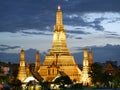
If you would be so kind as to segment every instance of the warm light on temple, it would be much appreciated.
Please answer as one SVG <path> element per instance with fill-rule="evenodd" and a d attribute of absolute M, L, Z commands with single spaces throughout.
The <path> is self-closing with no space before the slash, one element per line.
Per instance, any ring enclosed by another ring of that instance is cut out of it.
<path fill-rule="evenodd" d="M 58 6 L 58 10 L 62 9 L 61 8 L 59 4 Z"/>
<path fill-rule="evenodd" d="M 63 23 L 62 11 L 61 10 L 60 5 L 58 5 L 58 9 L 56 13 L 56 23 L 54 27 L 53 37 L 52 46 L 48 54 L 48 56 L 47 54 L 43 63 L 43 65 L 41 65 L 39 71 L 38 71 L 41 76 L 51 82 L 53 78 L 54 79 L 57 76 L 58 72 L 58 71 L 63 72 L 69 76 L 71 80 L 77 80 L 75 81 L 80 82 L 81 80 L 81 71 L 77 65 L 75 61 L 73 56 L 70 53 L 68 48 L 67 47 L 66 38 L 66 34 Z"/>
<path fill-rule="evenodd" d="M 66 38 L 66 34 L 63 23 L 62 16 L 62 12 L 60 6 L 61 5 L 58 5 L 58 9 L 56 13 L 56 23 L 54 27 L 53 37 L 52 46 L 49 52 L 46 56 L 44 61 L 43 64 L 40 65 L 40 57 L 39 52 L 36 52 L 36 57 L 34 70 L 36 74 L 35 74 L 37 77 L 38 78 L 42 77 L 41 78 L 48 81 L 48 82 L 52 82 L 57 75 L 61 73 L 65 74 L 70 77 L 70 78 L 73 82 L 75 80 L 76 82 L 83 83 L 84 86 L 91 85 L 91 78 L 89 78 L 89 69 L 90 71 L 89 63 L 93 63 L 92 51 L 91 50 L 89 55 L 86 47 L 83 52 L 84 53 L 83 60 L 83 68 L 82 72 L 76 63 L 73 56 L 71 54 L 67 46 Z M 28 67 L 25 66 L 25 56 L 23 48 L 20 53 L 20 64 L 17 79 L 21 80 L 23 82 L 29 82 L 31 80 L 36 80 L 30 71 L 29 65 L 28 63 Z"/>

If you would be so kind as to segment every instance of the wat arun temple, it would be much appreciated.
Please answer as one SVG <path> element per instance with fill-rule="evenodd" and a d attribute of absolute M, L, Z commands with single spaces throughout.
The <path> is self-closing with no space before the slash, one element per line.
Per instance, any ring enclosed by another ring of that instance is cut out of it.
<path fill-rule="evenodd" d="M 58 9 L 56 13 L 56 22 L 54 26 L 54 27 L 53 35 L 52 46 L 49 52 L 46 56 L 43 63 L 41 65 L 40 63 L 40 59 L 39 52 L 36 53 L 36 58 L 33 76 L 37 76 L 37 80 L 38 79 L 42 78 L 43 80 L 47 80 L 49 82 L 53 82 L 57 75 L 61 73 L 66 75 L 73 81 L 75 80 L 76 82 L 83 83 L 84 85 L 92 83 L 91 82 L 91 78 L 90 80 L 89 75 L 88 73 L 90 69 L 89 66 L 93 63 L 92 52 L 91 50 L 88 54 L 87 48 L 86 50 L 85 48 L 83 52 L 84 54 L 83 59 L 83 63 L 82 70 L 80 69 L 74 59 L 73 54 L 72 56 L 67 46 L 66 37 L 66 32 L 63 23 L 62 12 L 60 6 L 58 6 Z M 26 66 L 25 63 L 25 56 L 23 48 L 20 53 L 20 62 L 18 74 L 17 78 L 23 82 L 31 75 L 29 72 L 30 70 L 27 68 L 29 65 Z M 34 73 L 36 72 L 37 74 Z"/>

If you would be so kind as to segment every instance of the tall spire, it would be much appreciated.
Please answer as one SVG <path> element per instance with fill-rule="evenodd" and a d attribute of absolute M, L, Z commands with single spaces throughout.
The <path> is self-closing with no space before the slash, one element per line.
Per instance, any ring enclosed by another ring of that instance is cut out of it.
<path fill-rule="evenodd" d="M 63 25 L 62 20 L 62 13 L 60 5 L 58 5 L 58 9 L 56 15 L 56 25 Z"/>
<path fill-rule="evenodd" d="M 25 56 L 23 48 L 20 53 L 20 66 L 26 67 L 25 66 Z"/>
<path fill-rule="evenodd" d="M 93 59 L 92 50 L 90 48 L 89 57 L 89 64 L 91 65 L 93 63 Z"/>
<path fill-rule="evenodd" d="M 27 76 L 25 69 L 25 56 L 23 48 L 20 53 L 20 62 L 19 69 L 17 77 L 17 79 L 21 80 L 23 82 Z"/>
<path fill-rule="evenodd" d="M 39 71 L 38 70 L 40 67 L 40 56 L 38 51 L 36 52 L 36 56 L 35 67 L 35 71 Z"/>
<path fill-rule="evenodd" d="M 82 73 L 83 71 L 82 78 L 83 86 L 87 86 L 87 85 L 89 82 L 89 73 L 88 75 L 89 69 L 88 56 L 88 52 L 86 48 L 84 50 L 84 54 L 83 65 L 83 69 Z"/>
<path fill-rule="evenodd" d="M 53 39 L 52 47 L 50 51 L 50 53 L 54 53 L 56 56 L 56 51 L 57 53 L 60 52 L 58 53 L 70 54 L 70 53 L 67 47 L 66 40 L 66 34 L 63 23 L 62 22 L 62 12 L 60 6 L 61 5 L 58 5 L 58 9 L 56 13 L 56 24 L 54 26 Z"/>
<path fill-rule="evenodd" d="M 86 48 L 84 50 L 84 55 L 83 66 L 88 66 L 88 52 Z"/>
<path fill-rule="evenodd" d="M 55 78 L 58 73 L 58 71 L 62 72 L 69 76 L 71 80 L 73 80 L 80 81 L 81 79 L 81 71 L 78 67 L 75 61 L 73 56 L 70 53 L 70 52 L 67 47 L 66 38 L 66 34 L 63 23 L 62 22 L 62 12 L 60 6 L 58 6 L 56 14 L 56 24 L 55 22 L 53 36 L 52 46 L 48 54 L 47 54 L 43 63 L 40 67 L 38 71 L 41 76 L 49 82 L 50 81 L 54 79 L 52 78 Z"/>

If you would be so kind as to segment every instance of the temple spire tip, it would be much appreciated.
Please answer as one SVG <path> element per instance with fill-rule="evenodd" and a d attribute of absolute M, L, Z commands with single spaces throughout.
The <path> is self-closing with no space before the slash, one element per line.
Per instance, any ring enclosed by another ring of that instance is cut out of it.
<path fill-rule="evenodd" d="M 58 6 L 58 10 L 62 9 L 61 8 L 59 4 Z"/>

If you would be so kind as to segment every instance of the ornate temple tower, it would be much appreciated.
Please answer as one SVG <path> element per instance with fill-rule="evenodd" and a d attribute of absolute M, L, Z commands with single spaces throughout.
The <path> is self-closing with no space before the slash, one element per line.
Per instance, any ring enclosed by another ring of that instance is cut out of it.
<path fill-rule="evenodd" d="M 89 56 L 89 72 L 91 72 L 91 66 L 93 63 L 93 58 L 92 49 L 90 49 Z M 92 79 L 93 78 L 89 77 L 89 83 L 87 84 L 92 85 Z"/>
<path fill-rule="evenodd" d="M 85 47 L 84 52 L 83 65 L 82 77 L 82 81 L 84 86 L 87 86 L 89 82 L 89 78 L 88 80 L 89 76 L 88 74 L 89 70 L 89 66 L 88 57 L 88 52 L 86 48 Z"/>
<path fill-rule="evenodd" d="M 92 50 L 90 48 L 89 57 L 89 65 L 93 64 L 93 59 Z"/>
<path fill-rule="evenodd" d="M 36 52 L 36 56 L 35 67 L 35 71 L 38 71 L 40 67 L 40 56 L 38 51 Z"/>
<path fill-rule="evenodd" d="M 20 64 L 18 74 L 17 79 L 21 80 L 22 83 L 26 78 L 27 76 L 25 67 L 25 63 L 24 50 L 22 49 L 20 53 Z"/>
<path fill-rule="evenodd" d="M 66 34 L 63 23 L 62 16 L 62 12 L 60 6 L 58 6 L 58 9 L 56 13 L 56 23 L 54 27 L 53 37 L 52 46 L 49 52 L 46 56 L 42 66 L 40 66 L 39 73 L 43 78 L 49 81 L 50 81 L 57 75 L 58 71 L 62 71 L 67 75 L 69 76 L 71 80 L 75 80 L 80 82 L 81 80 L 81 71 L 78 67 L 75 61 L 73 56 L 70 53 L 70 52 L 67 47 L 66 40 Z"/>

